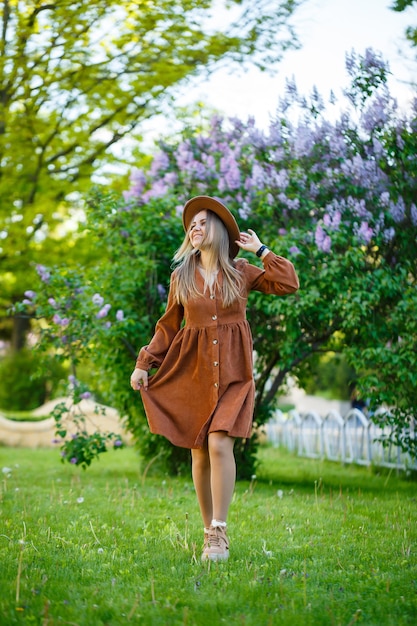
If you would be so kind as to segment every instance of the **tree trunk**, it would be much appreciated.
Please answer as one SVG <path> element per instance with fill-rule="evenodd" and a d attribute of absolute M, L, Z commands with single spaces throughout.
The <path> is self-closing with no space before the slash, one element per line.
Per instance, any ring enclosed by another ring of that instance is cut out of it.
<path fill-rule="evenodd" d="M 13 325 L 11 341 L 11 346 L 12 352 L 18 352 L 24 348 L 26 344 L 26 340 L 27 334 L 30 328 L 30 319 L 27 317 L 18 316 L 14 316 L 13 321 Z"/>

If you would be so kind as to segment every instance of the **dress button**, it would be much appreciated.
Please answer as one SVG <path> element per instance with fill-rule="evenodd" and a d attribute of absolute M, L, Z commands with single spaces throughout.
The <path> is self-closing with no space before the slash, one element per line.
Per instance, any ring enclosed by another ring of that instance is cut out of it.
<path fill-rule="evenodd" d="M 213 364 L 214 367 L 217 367 L 219 365 L 217 361 L 214 361 Z"/>
<path fill-rule="evenodd" d="M 219 386 L 217 382 L 215 384 L 214 382 L 214 387 L 217 388 L 219 387 L 217 386 Z"/>
<path fill-rule="evenodd" d="M 214 300 L 215 298 L 215 296 L 214 295 L 210 295 L 210 299 Z"/>
<path fill-rule="evenodd" d="M 215 345 L 219 342 L 218 341 L 217 339 L 214 339 L 212 343 Z"/>
<path fill-rule="evenodd" d="M 215 320 L 213 321 L 217 320 L 217 315 L 213 315 L 212 318 L 212 320 Z"/>

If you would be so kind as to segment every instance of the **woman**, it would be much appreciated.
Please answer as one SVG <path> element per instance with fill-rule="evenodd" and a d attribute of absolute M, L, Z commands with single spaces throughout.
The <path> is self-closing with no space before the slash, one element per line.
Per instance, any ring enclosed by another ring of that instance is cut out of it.
<path fill-rule="evenodd" d="M 140 390 L 151 432 L 163 435 L 175 445 L 191 449 L 193 480 L 204 525 L 204 539 L 203 560 L 223 560 L 229 557 L 229 542 L 226 530 L 228 510 L 234 491 L 236 471 L 233 449 L 235 437 L 248 438 L 251 434 L 254 400 L 254 388 L 251 332 L 246 317 L 246 305 L 249 292 L 255 290 L 268 294 L 282 295 L 295 292 L 299 285 L 293 265 L 287 260 L 276 255 L 263 245 L 253 230 L 241 234 L 233 216 L 224 204 L 212 197 L 198 195 L 187 202 L 183 211 L 183 223 L 186 234 L 182 244 L 174 256 L 176 267 L 172 274 L 166 311 L 158 322 L 151 342 L 140 350 L 131 379 L 133 389 Z M 240 249 L 255 253 L 262 261 L 264 269 L 248 263 L 245 259 L 234 260 Z M 158 371 L 148 379 L 148 370 L 157 367 Z"/>

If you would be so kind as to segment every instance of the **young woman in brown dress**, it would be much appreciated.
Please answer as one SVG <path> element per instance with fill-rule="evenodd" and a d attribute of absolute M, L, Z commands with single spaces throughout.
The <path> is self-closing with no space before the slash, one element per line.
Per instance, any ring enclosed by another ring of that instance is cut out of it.
<path fill-rule="evenodd" d="M 246 305 L 249 292 L 255 290 L 266 294 L 283 295 L 295 292 L 299 286 L 298 278 L 291 262 L 269 250 L 259 239 L 254 231 L 240 232 L 233 215 L 220 200 L 206 196 L 197 196 L 187 202 L 183 211 L 183 222 L 186 235 L 174 258 L 176 266 L 172 274 L 166 311 L 157 323 L 154 335 L 149 344 L 140 350 L 131 379 L 132 389 L 140 390 L 151 432 L 163 435 L 175 445 L 191 449 L 193 480 L 204 525 L 204 539 L 203 560 L 223 560 L 229 557 L 229 541 L 226 530 L 227 516 L 234 490 L 236 471 L 233 449 L 235 437 L 247 438 L 251 436 L 254 400 L 253 358 L 252 337 L 246 317 Z M 263 269 L 244 259 L 235 259 L 240 249 L 254 253 L 262 261 Z M 148 370 L 158 368 L 154 375 L 148 377 Z"/>

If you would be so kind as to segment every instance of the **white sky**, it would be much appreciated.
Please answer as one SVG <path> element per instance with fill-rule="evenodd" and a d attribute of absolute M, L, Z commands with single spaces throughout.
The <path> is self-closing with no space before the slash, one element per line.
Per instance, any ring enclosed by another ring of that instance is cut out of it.
<path fill-rule="evenodd" d="M 381 53 L 388 62 L 393 75 L 390 84 L 391 92 L 398 100 L 401 108 L 405 108 L 411 97 L 411 88 L 406 84 L 412 81 L 417 82 L 417 61 L 413 60 L 415 53 L 410 48 L 404 37 L 405 27 L 417 24 L 417 8 L 412 8 L 400 13 L 389 10 L 391 0 L 305 0 L 305 4 L 299 8 L 293 21 L 302 47 L 299 51 L 287 51 L 282 62 L 276 66 L 277 74 L 273 76 L 254 70 L 243 73 L 235 70 L 234 76 L 224 70 L 217 72 L 212 78 L 189 90 L 184 100 L 179 100 L 176 104 L 189 104 L 198 100 L 221 111 L 228 117 L 237 116 L 244 121 L 253 114 L 259 127 L 266 128 L 277 107 L 279 96 L 284 94 L 285 79 L 294 76 L 300 93 L 308 95 L 315 85 L 326 100 L 332 88 L 337 97 L 348 83 L 348 77 L 345 68 L 345 53 L 354 50 L 361 55 L 368 46 Z"/>

